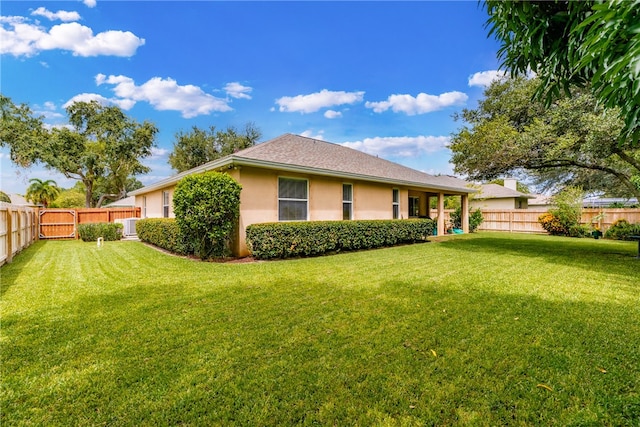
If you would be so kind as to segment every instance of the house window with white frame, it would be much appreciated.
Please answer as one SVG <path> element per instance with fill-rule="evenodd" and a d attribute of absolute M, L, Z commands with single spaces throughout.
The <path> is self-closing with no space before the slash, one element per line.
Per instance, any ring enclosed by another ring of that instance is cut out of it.
<path fill-rule="evenodd" d="M 353 188 L 352 184 L 343 184 L 343 220 L 349 220 L 353 219 Z"/>
<path fill-rule="evenodd" d="M 164 191 L 162 192 L 163 210 L 163 215 L 164 219 L 169 217 L 169 191 Z"/>
<path fill-rule="evenodd" d="M 308 218 L 308 181 L 305 179 L 300 179 L 279 177 L 278 182 L 278 221 L 306 221 Z"/>
<path fill-rule="evenodd" d="M 146 196 L 143 196 L 142 199 L 142 218 L 146 218 L 147 216 L 147 200 Z"/>
<path fill-rule="evenodd" d="M 411 196 L 410 198 L 409 196 L 409 217 L 419 217 L 419 212 L 420 198 Z"/>
<path fill-rule="evenodd" d="M 392 207 L 393 213 L 393 219 L 399 219 L 400 217 L 400 204 L 399 189 L 393 189 Z"/>

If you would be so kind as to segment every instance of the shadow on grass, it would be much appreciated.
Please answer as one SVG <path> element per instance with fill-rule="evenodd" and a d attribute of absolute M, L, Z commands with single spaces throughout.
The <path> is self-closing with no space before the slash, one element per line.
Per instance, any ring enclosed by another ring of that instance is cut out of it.
<path fill-rule="evenodd" d="M 589 239 L 567 238 L 541 235 L 531 236 L 506 235 L 502 237 L 494 233 L 487 235 L 482 233 L 471 238 L 456 239 L 443 242 L 449 249 L 463 251 L 512 254 L 534 258 L 539 258 L 550 263 L 571 266 L 578 266 L 587 270 L 640 278 L 640 260 L 636 258 L 637 254 L 637 242 L 627 242 Z"/>
<path fill-rule="evenodd" d="M 375 288 L 346 289 L 328 281 L 315 282 L 302 279 L 294 284 L 275 280 L 267 286 L 247 288 L 242 285 L 216 288 L 207 294 L 190 297 L 177 290 L 170 296 L 164 287 L 135 288 L 84 298 L 59 308 L 59 316 L 12 318 L 4 325 L 3 376 L 14 402 L 3 404 L 6 424 L 108 424 L 293 425 L 298 424 L 351 425 L 409 424 L 464 425 L 634 425 L 640 422 L 640 405 L 636 397 L 640 384 L 640 331 L 638 307 L 609 303 L 554 301 L 523 295 L 506 295 L 477 291 L 472 293 L 401 281 L 386 282 Z"/>

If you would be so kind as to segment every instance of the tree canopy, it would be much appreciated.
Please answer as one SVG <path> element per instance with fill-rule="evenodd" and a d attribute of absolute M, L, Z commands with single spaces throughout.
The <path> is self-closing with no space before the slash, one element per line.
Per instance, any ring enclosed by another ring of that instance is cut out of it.
<path fill-rule="evenodd" d="M 486 89 L 484 97 L 476 109 L 465 109 L 456 118 L 466 124 L 452 135 L 451 149 L 455 172 L 467 175 L 470 179 L 482 181 L 495 179 L 507 175 L 525 173 L 534 178 L 536 184 L 547 188 L 571 186 L 581 187 L 586 191 L 604 192 L 613 196 L 631 196 L 640 197 L 640 150 L 620 134 L 624 126 L 619 110 L 600 107 L 588 89 L 572 88 L 573 96 L 560 98 L 548 107 L 541 101 L 531 101 L 531 97 L 541 83 L 538 79 L 515 78 L 495 82 Z"/>
<path fill-rule="evenodd" d="M 216 130 L 215 126 L 211 126 L 207 129 L 201 129 L 194 126 L 190 132 L 178 132 L 175 136 L 173 152 L 169 156 L 169 162 L 172 168 L 178 172 L 182 172 L 249 147 L 255 145 L 262 135 L 260 130 L 252 123 L 247 123 L 242 133 L 232 126 L 223 131 Z"/>
<path fill-rule="evenodd" d="M 125 196 L 130 177 L 148 172 L 149 168 L 142 164 L 140 160 L 151 155 L 158 129 L 150 122 L 138 123 L 124 114 L 121 109 L 115 106 L 104 106 L 95 101 L 89 102 L 76 102 L 66 108 L 70 126 L 46 130 L 40 117 L 36 117 L 26 105 L 15 106 L 9 98 L 1 96 L 0 105 L 2 116 L 2 128 L 0 132 L 0 145 L 10 147 L 11 158 L 14 163 L 22 167 L 28 167 L 35 163 L 43 163 L 47 168 L 56 170 L 68 178 L 79 180 L 85 186 L 85 206 L 90 207 L 101 204 L 105 198 L 117 199 Z M 99 185 L 102 190 L 101 197 L 96 198 L 94 192 Z"/>
<path fill-rule="evenodd" d="M 486 6 L 489 17 L 487 23 L 490 35 L 494 35 L 502 45 L 498 52 L 503 67 L 512 72 L 512 77 L 534 71 L 542 82 L 537 91 L 537 97 L 545 97 L 547 104 L 578 87 L 590 89 L 598 103 L 607 108 L 619 107 L 625 124 L 623 133 L 637 141 L 640 136 L 640 0 L 622 0 L 548 1 L 542 2 L 487 0 Z"/>

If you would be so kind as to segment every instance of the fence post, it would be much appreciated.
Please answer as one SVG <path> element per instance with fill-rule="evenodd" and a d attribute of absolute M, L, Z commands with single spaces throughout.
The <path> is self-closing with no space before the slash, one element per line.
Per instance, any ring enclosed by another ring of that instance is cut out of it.
<path fill-rule="evenodd" d="M 13 213 L 11 208 L 7 206 L 7 225 L 6 223 L 7 230 L 7 257 L 6 262 L 9 263 L 12 261 L 13 255 L 13 224 L 12 226 L 13 220 L 12 215 Z"/>

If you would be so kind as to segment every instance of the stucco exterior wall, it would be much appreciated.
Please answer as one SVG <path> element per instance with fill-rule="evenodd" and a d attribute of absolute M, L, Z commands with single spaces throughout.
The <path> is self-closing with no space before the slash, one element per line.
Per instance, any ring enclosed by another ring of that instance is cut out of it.
<path fill-rule="evenodd" d="M 169 191 L 169 217 L 174 217 L 173 212 L 173 207 L 172 202 L 173 198 L 174 186 L 168 187 L 141 195 L 135 196 L 135 206 L 141 208 L 141 218 L 163 218 L 163 191 Z"/>
<path fill-rule="evenodd" d="M 409 219 L 409 195 L 420 198 L 420 215 L 427 215 L 427 200 L 426 193 L 388 184 L 363 181 L 351 181 L 337 178 L 286 172 L 244 166 L 226 171 L 242 185 L 240 215 L 235 250 L 238 256 L 250 255 L 246 243 L 246 227 L 252 224 L 270 222 L 278 222 L 278 177 L 308 179 L 308 219 L 313 221 L 326 220 L 342 220 L 343 210 L 343 184 L 351 184 L 353 189 L 353 220 L 378 219 L 393 219 L 393 188 L 399 189 L 399 207 L 400 219 Z M 136 206 L 143 208 L 143 200 L 146 196 L 146 216 L 143 209 L 143 218 L 161 218 L 163 214 L 162 195 L 163 191 L 169 191 L 170 199 L 169 217 L 174 217 L 172 202 L 175 185 L 136 196 Z"/>

